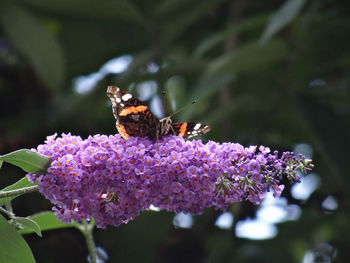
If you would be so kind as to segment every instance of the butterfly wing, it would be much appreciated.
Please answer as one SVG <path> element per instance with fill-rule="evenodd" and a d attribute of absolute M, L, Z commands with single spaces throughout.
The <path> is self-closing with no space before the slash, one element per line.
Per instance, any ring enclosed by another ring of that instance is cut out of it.
<path fill-rule="evenodd" d="M 107 96 L 111 99 L 112 105 L 113 113 L 116 119 L 116 127 L 118 131 L 123 138 L 127 140 L 131 136 L 143 137 L 147 136 L 152 139 L 155 139 L 156 137 L 157 130 L 159 126 L 159 121 L 157 117 L 151 112 L 149 108 L 137 99 L 130 94 L 117 87 L 113 86 L 109 86 L 107 90 Z"/>
<path fill-rule="evenodd" d="M 191 123 L 186 122 L 182 123 L 175 123 L 171 124 L 172 128 L 170 129 L 169 130 L 169 134 L 173 134 L 174 132 L 174 135 L 181 136 L 188 139 L 189 138 L 202 135 L 210 131 L 210 126 L 200 123 Z"/>

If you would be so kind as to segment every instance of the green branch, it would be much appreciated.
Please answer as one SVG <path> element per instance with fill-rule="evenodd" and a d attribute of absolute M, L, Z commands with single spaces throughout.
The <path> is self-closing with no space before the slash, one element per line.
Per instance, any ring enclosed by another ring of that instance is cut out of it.
<path fill-rule="evenodd" d="M 94 263 L 98 262 L 97 261 L 96 247 L 94 241 L 93 235 L 93 231 L 95 224 L 92 222 L 90 223 L 83 219 L 82 224 L 77 224 L 77 228 L 81 231 L 85 238 L 89 253 L 91 258 L 91 262 Z"/>
<path fill-rule="evenodd" d="M 9 197 L 16 196 L 28 193 L 30 193 L 38 191 L 38 186 L 36 185 L 32 186 L 31 186 L 14 190 L 6 191 L 0 191 L 0 198 L 5 198 Z"/>

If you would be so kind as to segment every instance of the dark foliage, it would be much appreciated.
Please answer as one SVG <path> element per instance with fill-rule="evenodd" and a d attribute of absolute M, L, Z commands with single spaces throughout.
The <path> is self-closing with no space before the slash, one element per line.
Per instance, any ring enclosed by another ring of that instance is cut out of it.
<path fill-rule="evenodd" d="M 0 3 L 0 155 L 22 148 L 35 147 L 44 141 L 45 137 L 54 133 L 69 132 L 85 137 L 91 134 L 116 134 L 112 112 L 106 93 L 107 85 L 116 85 L 128 89 L 136 95 L 142 90 L 142 83 L 151 83 L 155 88 L 148 102 L 166 89 L 169 101 L 175 101 L 178 108 L 196 99 L 198 103 L 177 116 L 177 120 L 202 121 L 211 125 L 213 129 L 205 138 L 220 141 L 234 141 L 245 145 L 262 144 L 278 150 L 291 150 L 298 142 L 312 145 L 315 168 L 322 185 L 305 201 L 294 200 L 288 188 L 284 193 L 288 201 L 301 206 L 302 214 L 298 220 L 279 224 L 277 237 L 266 241 L 253 241 L 235 237 L 234 229 L 221 231 L 213 225 L 219 213 L 209 209 L 204 215 L 195 217 L 194 226 L 188 230 L 173 229 L 171 213 L 145 213 L 128 225 L 96 231 L 96 242 L 107 250 L 113 262 L 300 262 L 307 251 L 314 249 L 320 258 L 338 252 L 333 262 L 349 262 L 350 228 L 349 220 L 350 176 L 349 160 L 350 108 L 350 30 L 349 1 L 322 1 L 291 0 L 287 1 L 205 0 L 184 1 L 178 0 L 155 1 L 63 0 L 13 0 Z M 43 234 L 41 238 L 26 236 L 38 262 L 84 262 L 85 244 L 77 231 L 59 230 Z M 96 83 L 90 91 L 83 94 L 77 92 L 73 81 L 76 77 L 97 72 L 107 60 L 124 55 L 132 55 L 132 61 L 127 70 L 119 73 L 105 73 Z M 26 215 L 51 207 L 43 198 L 29 195 L 14 202 L 17 214 Z M 24 175 L 20 170 L 4 165 L 0 178 L 1 189 Z M 232 206 L 230 210 L 237 220 L 255 216 L 256 208 L 244 203 Z M 329 195 L 338 201 L 338 209 L 328 212 L 320 205 Z"/>

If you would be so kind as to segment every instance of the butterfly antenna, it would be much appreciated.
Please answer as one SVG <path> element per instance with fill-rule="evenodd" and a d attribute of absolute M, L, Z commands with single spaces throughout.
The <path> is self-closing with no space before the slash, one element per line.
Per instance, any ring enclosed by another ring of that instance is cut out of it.
<path fill-rule="evenodd" d="M 163 105 L 164 115 L 167 116 L 167 112 L 166 101 L 166 93 L 163 89 L 162 93 L 163 99 Z"/>
<path fill-rule="evenodd" d="M 196 100 L 193 100 L 191 103 L 186 105 L 178 110 L 174 112 L 170 115 L 168 116 L 171 117 L 172 117 L 176 114 L 184 110 L 190 106 L 196 103 Z"/>

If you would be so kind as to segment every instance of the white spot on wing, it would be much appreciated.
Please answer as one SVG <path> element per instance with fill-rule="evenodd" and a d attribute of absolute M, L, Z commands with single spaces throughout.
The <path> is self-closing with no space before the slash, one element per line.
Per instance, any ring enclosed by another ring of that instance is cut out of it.
<path fill-rule="evenodd" d="M 127 101 L 132 98 L 132 95 L 130 94 L 126 94 L 122 96 L 122 100 L 125 101 Z"/>
<path fill-rule="evenodd" d="M 121 100 L 118 96 L 116 99 L 117 104 L 118 103 L 122 102 L 121 101 Z"/>
<path fill-rule="evenodd" d="M 194 126 L 194 130 L 198 130 L 200 127 L 201 125 L 202 124 L 198 123 Z"/>

